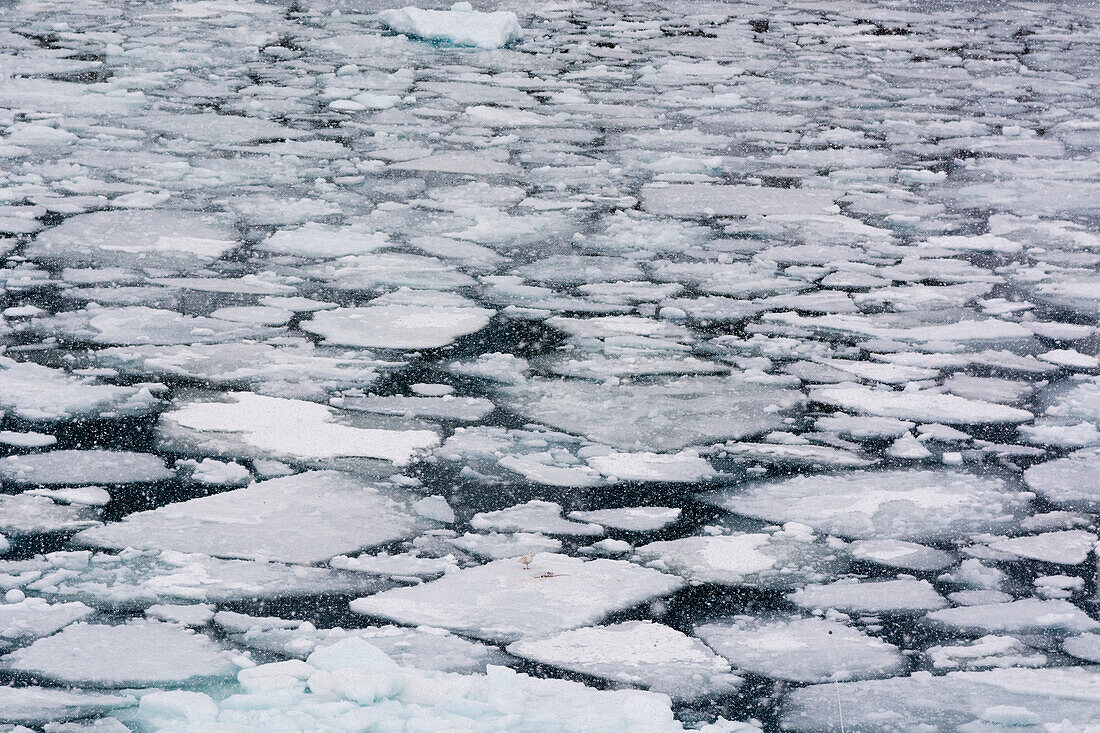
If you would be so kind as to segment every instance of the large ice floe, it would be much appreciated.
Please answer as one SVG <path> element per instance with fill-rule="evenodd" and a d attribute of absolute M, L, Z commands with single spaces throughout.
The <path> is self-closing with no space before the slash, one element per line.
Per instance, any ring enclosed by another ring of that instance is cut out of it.
<path fill-rule="evenodd" d="M 0 733 L 323 731 L 904 731 L 1097 733 L 1100 619 L 1096 609 L 1100 536 L 1100 115 L 1097 100 L 1099 17 L 1090 3 L 849 3 L 401 2 L 207 0 L 137 3 L 6 0 L 0 25 Z"/>
<path fill-rule="evenodd" d="M 438 580 L 414 587 L 396 589 L 352 601 L 351 607 L 356 613 L 388 619 L 399 623 L 438 626 L 487 640 L 508 641 L 566 630 L 598 622 L 614 612 L 623 611 L 676 591 L 683 586 L 683 581 L 673 576 L 618 560 L 600 559 L 586 561 L 560 554 L 538 553 L 528 558 L 506 558 L 446 575 Z"/>
<path fill-rule="evenodd" d="M 128 516 L 123 521 L 86 531 L 74 539 L 85 546 L 170 550 L 203 553 L 221 557 L 270 560 L 295 563 L 313 563 L 363 548 L 385 544 L 414 535 L 424 523 L 411 509 L 371 484 L 338 472 L 320 471 L 269 480 L 238 489 L 173 504 Z M 333 522 L 329 507 L 339 507 L 340 521 Z"/>
<path fill-rule="evenodd" d="M 777 522 L 793 521 L 807 524 L 819 531 L 858 539 L 945 539 L 964 533 L 1008 528 L 1025 511 L 1032 494 L 1014 490 L 999 478 L 969 474 L 952 470 L 893 470 L 880 472 L 856 471 L 845 474 L 826 474 L 755 483 L 742 488 L 705 495 L 705 500 L 737 514 Z"/>

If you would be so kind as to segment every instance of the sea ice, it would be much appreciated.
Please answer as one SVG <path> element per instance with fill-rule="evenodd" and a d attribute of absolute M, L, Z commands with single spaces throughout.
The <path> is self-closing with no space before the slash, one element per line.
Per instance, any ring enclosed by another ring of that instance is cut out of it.
<path fill-rule="evenodd" d="M 837 622 L 817 618 L 736 616 L 726 621 L 716 621 L 697 627 L 694 631 L 705 643 L 731 662 L 737 669 L 778 679 L 805 683 L 886 677 L 902 672 L 907 666 L 897 647 Z"/>
<path fill-rule="evenodd" d="M 964 533 L 1005 529 L 1027 508 L 1031 494 L 1011 491 L 1002 479 L 991 476 L 979 476 L 948 470 L 893 470 L 880 472 L 856 471 L 842 474 L 806 475 L 770 482 L 753 483 L 734 491 L 722 491 L 704 495 L 706 501 L 734 513 L 774 522 L 802 522 L 822 532 L 860 539 L 894 539 L 917 540 L 948 539 Z"/>
<path fill-rule="evenodd" d="M 227 401 L 187 401 L 162 414 L 158 428 L 162 440 L 179 446 L 194 442 L 201 450 L 208 443 L 223 455 L 234 456 L 243 453 L 270 458 L 316 463 L 339 458 L 369 458 L 385 460 L 398 465 L 407 464 L 421 452 L 438 444 L 439 438 L 435 432 L 423 429 L 401 430 L 355 427 L 339 420 L 350 414 L 327 406 L 305 401 L 265 396 L 247 392 L 230 392 L 223 395 Z"/>
<path fill-rule="evenodd" d="M 43 638 L 0 659 L 0 664 L 11 671 L 31 674 L 69 684 L 102 687 L 129 687 L 145 685 L 177 685 L 233 676 L 240 669 L 230 654 L 207 637 L 179 625 L 137 620 L 115 626 L 80 622 L 68 626 L 55 635 Z"/>
<path fill-rule="evenodd" d="M 508 653 L 540 663 L 622 684 L 642 687 L 653 691 L 666 693 L 675 699 L 688 700 L 709 695 L 730 694 L 740 686 L 742 680 L 734 674 L 727 663 L 699 641 L 669 627 L 648 621 L 630 621 L 606 626 L 592 626 L 569 630 L 543 638 L 519 640 L 507 646 Z"/>
<path fill-rule="evenodd" d="M 739 438 L 777 428 L 783 424 L 782 411 L 798 406 L 803 401 L 800 393 L 766 381 L 757 382 L 745 377 L 689 377 L 660 383 L 608 385 L 578 380 L 554 380 L 532 379 L 522 384 L 502 390 L 503 406 L 526 418 L 624 450 L 671 451 L 695 444 Z"/>
<path fill-rule="evenodd" d="M 618 560 L 599 559 L 587 561 L 558 554 L 539 553 L 533 556 L 528 567 L 515 558 L 497 560 L 488 564 L 455 572 L 423 585 L 396 589 L 352 601 L 351 607 L 354 612 L 407 624 L 426 624 L 489 640 L 509 641 L 552 633 L 598 622 L 611 613 L 623 610 L 679 589 L 684 583 L 678 578 Z"/>
<path fill-rule="evenodd" d="M 22 485 L 113 484 L 149 483 L 169 480 L 176 474 L 166 467 L 163 459 L 158 455 L 125 451 L 95 450 L 56 450 L 47 452 L 12 456 L 0 459 L 0 479 Z"/>
<path fill-rule="evenodd" d="M 509 11 L 483 12 L 474 11 L 469 2 L 457 2 L 447 11 L 421 9 L 414 7 L 386 10 L 379 14 L 379 19 L 393 31 L 432 41 L 440 41 L 462 46 L 471 46 L 484 49 L 497 49 L 523 37 L 515 13 Z"/>
<path fill-rule="evenodd" d="M 808 609 L 830 609 L 849 614 L 877 614 L 882 613 L 911 614 L 940 609 L 948 605 L 946 600 L 938 593 L 928 581 L 911 578 L 899 578 L 894 580 L 872 581 L 842 580 L 825 585 L 811 584 L 787 595 L 787 599 L 800 607 Z"/>
<path fill-rule="evenodd" d="M 155 549 L 203 553 L 223 557 L 311 564 L 334 556 L 407 538 L 421 528 L 421 522 L 408 508 L 365 481 L 334 471 L 315 471 L 255 483 L 250 486 L 160 507 L 154 510 L 130 514 L 121 521 L 83 532 L 74 539 L 81 544 L 92 547 Z"/>

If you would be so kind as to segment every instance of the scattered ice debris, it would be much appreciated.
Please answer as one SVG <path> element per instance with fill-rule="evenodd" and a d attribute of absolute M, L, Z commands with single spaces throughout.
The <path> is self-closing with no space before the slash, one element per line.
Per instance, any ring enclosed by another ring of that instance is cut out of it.
<path fill-rule="evenodd" d="M 600 621 L 606 616 L 678 590 L 684 583 L 678 578 L 620 560 L 598 559 L 586 561 L 558 554 L 537 553 L 525 564 L 514 558 L 499 560 L 446 575 L 442 578 L 419 586 L 395 589 L 352 601 L 353 612 L 406 624 L 426 624 L 489 640 L 508 641 L 570 629 Z"/>
<path fill-rule="evenodd" d="M 948 605 L 946 600 L 938 593 L 928 581 L 911 578 L 899 578 L 895 580 L 875 581 L 842 580 L 824 585 L 811 584 L 785 596 L 788 600 L 805 609 L 829 609 L 848 614 L 916 614 L 940 609 Z"/>
<path fill-rule="evenodd" d="M 887 677 L 905 670 L 907 666 L 897 647 L 838 622 L 822 619 L 778 616 L 758 617 L 742 615 L 696 627 L 695 633 L 709 646 L 731 662 L 737 669 L 777 679 L 806 683 Z"/>
<path fill-rule="evenodd" d="M 471 46 L 483 49 L 497 49 L 523 37 L 515 13 L 508 11 L 483 12 L 475 11 L 469 2 L 459 2 L 452 5 L 449 11 L 427 10 L 411 7 L 381 11 L 379 19 L 393 31 L 410 35 L 430 41 L 440 41 L 461 46 Z"/>
<path fill-rule="evenodd" d="M 403 504 L 367 482 L 335 471 L 315 471 L 259 482 L 247 487 L 167 505 L 154 510 L 129 515 L 121 521 L 83 532 L 75 538 L 78 543 L 92 547 L 154 549 L 204 553 L 222 557 L 310 564 L 338 555 L 407 538 L 422 528 L 421 521 Z M 340 522 L 332 522 L 332 508 L 339 507 Z"/>
<path fill-rule="evenodd" d="M 543 638 L 521 640 L 508 645 L 507 651 L 511 654 L 540 663 L 618 683 L 666 693 L 676 700 L 733 693 L 743 681 L 732 672 L 730 665 L 699 641 L 669 627 L 648 621 L 632 621 L 607 626 L 592 626 L 569 630 Z"/>
<path fill-rule="evenodd" d="M 0 665 L 9 670 L 76 685 L 119 688 L 146 685 L 178 685 L 234 676 L 240 667 L 231 654 L 207 637 L 176 624 L 137 620 L 117 626 L 80 622 L 67 626 L 55 635 L 43 638 L 0 659 Z"/>
<path fill-rule="evenodd" d="M 948 539 L 958 534 L 1009 527 L 1025 509 L 1031 497 L 1029 493 L 1012 491 L 1002 479 L 947 470 L 895 470 L 882 472 L 860 471 L 839 474 L 805 475 L 779 481 L 752 483 L 735 491 L 721 491 L 704 495 L 705 501 L 735 513 L 772 522 L 803 522 L 820 532 L 862 539 L 896 539 L 915 540 Z"/>

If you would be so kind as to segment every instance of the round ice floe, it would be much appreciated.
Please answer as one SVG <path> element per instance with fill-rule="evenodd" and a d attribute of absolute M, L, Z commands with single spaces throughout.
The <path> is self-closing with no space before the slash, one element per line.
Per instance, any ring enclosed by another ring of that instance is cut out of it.
<path fill-rule="evenodd" d="M 729 620 L 705 624 L 695 629 L 696 634 L 738 669 L 778 679 L 805 683 L 886 677 L 902 672 L 908 666 L 896 647 L 843 624 L 818 618 L 736 616 Z"/>
<path fill-rule="evenodd" d="M 896 470 L 883 472 L 855 471 L 844 474 L 805 475 L 783 480 L 749 484 L 736 490 L 716 492 L 704 496 L 705 500 L 734 513 L 774 522 L 796 521 L 810 525 L 821 532 L 862 539 L 948 539 L 965 533 L 1008 528 L 1026 508 L 1032 497 L 1030 493 L 1011 491 L 1002 479 L 947 470 Z"/>
<path fill-rule="evenodd" d="M 233 675 L 239 670 L 230 655 L 207 637 L 175 624 L 145 621 L 136 621 L 116 626 L 81 623 L 70 625 L 55 635 L 38 640 L 29 646 L 15 651 L 3 658 L 4 666 L 13 671 L 31 674 L 61 682 L 99 687 L 121 687 L 147 685 L 173 685 Z"/>
<path fill-rule="evenodd" d="M 690 699 L 709 695 L 730 693 L 740 685 L 741 679 L 733 674 L 729 664 L 699 641 L 669 627 L 648 621 L 632 621 L 608 626 L 594 626 L 571 630 L 544 638 L 514 642 L 506 648 L 510 654 L 582 674 L 665 693 L 677 699 Z"/>

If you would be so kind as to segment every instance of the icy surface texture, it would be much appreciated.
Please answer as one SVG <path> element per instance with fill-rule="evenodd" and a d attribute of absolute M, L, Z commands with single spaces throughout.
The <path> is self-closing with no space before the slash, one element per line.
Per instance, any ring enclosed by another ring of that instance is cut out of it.
<path fill-rule="evenodd" d="M 1097 725 L 1100 486 L 1100 16 L 1090 2 L 594 2 L 388 3 L 377 0 L 7 0 L 0 5 L 0 721 L 50 732 L 362 730 L 702 730 L 709 733 L 843 730 L 1084 733 Z"/>

